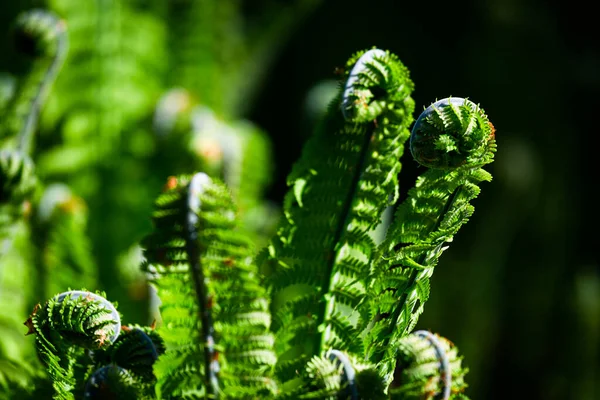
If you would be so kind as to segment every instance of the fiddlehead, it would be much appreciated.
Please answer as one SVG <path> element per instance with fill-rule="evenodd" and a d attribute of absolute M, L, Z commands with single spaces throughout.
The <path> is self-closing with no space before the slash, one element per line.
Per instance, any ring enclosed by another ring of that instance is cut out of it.
<path fill-rule="evenodd" d="M 469 371 L 462 367 L 462 357 L 459 357 L 456 349 L 451 342 L 444 338 L 427 331 L 416 331 L 400 340 L 397 353 L 398 361 L 394 375 L 394 380 L 389 391 L 391 398 L 396 400 L 423 399 L 429 400 L 438 399 L 444 400 L 460 398 L 467 399 L 461 394 L 466 387 L 463 376 Z"/>
<path fill-rule="evenodd" d="M 191 150 L 199 161 L 198 168 L 208 174 L 222 179 L 230 190 L 232 197 L 236 204 L 242 228 L 248 233 L 256 237 L 254 241 L 258 241 L 269 232 L 261 233 L 274 218 L 263 211 L 266 206 L 262 198 L 265 188 L 269 184 L 272 168 L 271 144 L 265 132 L 247 120 L 226 121 L 219 119 L 212 110 L 198 105 L 193 111 L 191 120 L 193 132 L 190 141 Z M 263 215 L 263 222 L 252 217 L 257 213 Z M 272 213 L 277 216 L 276 212 Z"/>
<path fill-rule="evenodd" d="M 272 236 L 279 212 L 270 204 L 264 201 L 263 196 L 266 187 L 270 182 L 272 167 L 271 144 L 266 133 L 249 121 L 245 120 L 228 121 L 221 118 L 207 106 L 194 104 L 192 95 L 182 89 L 172 89 L 164 95 L 155 111 L 154 118 L 154 127 L 161 140 L 161 145 L 171 150 L 175 156 L 172 161 L 176 171 L 188 172 L 191 164 L 208 175 L 223 180 L 228 187 L 235 202 L 242 229 L 251 236 L 253 241 L 262 245 Z M 161 158 L 170 156 L 161 151 Z"/>
<path fill-rule="evenodd" d="M 34 10 L 21 14 L 17 19 L 14 34 L 15 45 L 19 51 L 35 58 L 30 72 L 19 81 L 18 89 L 2 113 L 2 124 L 0 124 L 0 147 L 12 147 L 17 149 L 0 149 L 0 258 L 10 244 L 10 238 L 5 240 L 4 236 L 10 237 L 12 227 L 19 216 L 21 202 L 31 193 L 37 182 L 35 178 L 33 164 L 28 155 L 31 150 L 31 144 L 39 113 L 66 55 L 67 50 L 65 24 L 51 13 L 41 10 Z M 11 144 L 6 146 L 6 140 Z M 6 204 L 12 201 L 12 205 Z"/>
<path fill-rule="evenodd" d="M 368 292 L 370 299 L 364 304 L 369 306 L 373 321 L 366 326 L 367 355 L 370 361 L 376 363 L 384 379 L 389 382 L 395 363 L 394 350 L 399 340 L 413 329 L 429 295 L 429 280 L 440 256 L 459 229 L 473 213 L 473 207 L 470 203 L 479 193 L 478 183 L 491 180 L 491 175 L 480 167 L 493 161 L 495 149 L 494 130 L 482 109 L 467 101 L 460 102 L 445 100 L 426 110 L 413 129 L 412 149 L 418 159 L 433 167 L 418 178 L 415 187 L 409 191 L 409 196 L 398 208 L 385 240 L 379 247 L 375 264 L 372 269 L 371 285 Z"/>
<path fill-rule="evenodd" d="M 266 293 L 257 283 L 256 267 L 251 263 L 249 241 L 237 231 L 233 205 L 226 188 L 201 172 L 191 178 L 181 177 L 170 179 L 165 193 L 157 198 L 154 216 L 155 231 L 144 241 L 145 253 L 149 263 L 144 268 L 156 276 L 154 281 L 159 290 L 163 326 L 158 329 L 166 344 L 166 353 L 160 357 L 155 367 L 158 391 L 161 396 L 174 396 L 178 395 L 250 397 L 264 396 L 274 391 L 274 383 L 269 376 L 276 357 L 271 349 L 273 340 L 268 331 L 270 323 Z"/>
<path fill-rule="evenodd" d="M 413 126 L 410 142 L 410 150 L 415 160 L 424 166 L 436 169 L 454 169 L 463 164 L 467 164 L 471 161 L 476 162 L 489 151 L 490 142 L 494 135 L 494 129 L 484 115 L 477 111 L 477 105 L 470 101 L 462 98 L 453 97 L 437 101 L 428 107 L 419 117 Z M 486 123 L 490 125 L 491 130 L 484 129 Z"/>
<path fill-rule="evenodd" d="M 133 326 L 124 326 L 118 340 L 107 350 L 109 360 L 119 366 L 128 370 L 133 374 L 141 377 L 148 381 L 154 381 L 153 366 L 158 357 L 165 352 L 165 345 L 163 340 L 154 329 L 145 327 Z"/>
<path fill-rule="evenodd" d="M 156 379 L 153 373 L 153 365 L 160 355 L 164 353 L 165 349 L 163 340 L 152 328 L 136 326 L 122 326 L 120 335 L 111 347 L 93 351 L 91 357 L 96 368 L 94 372 L 87 375 L 86 383 L 82 390 L 83 398 L 96 399 L 108 398 L 109 394 L 117 398 L 130 399 L 134 398 L 138 399 L 155 398 L 155 392 L 154 387 Z"/>
<path fill-rule="evenodd" d="M 93 372 L 93 373 L 86 383 L 83 395 L 83 399 L 88 400 L 92 400 L 113 399 L 117 400 L 136 399 L 144 399 L 137 386 L 135 380 L 127 370 L 116 365 L 112 364 L 100 368 Z"/>
<path fill-rule="evenodd" d="M 0 138 L 18 134 L 18 149 L 26 154 L 31 151 L 32 139 L 42 105 L 45 101 L 66 56 L 68 47 L 66 29 L 66 24 L 52 13 L 44 10 L 33 10 L 22 14 L 17 18 L 14 36 L 16 48 L 20 51 L 37 59 L 30 74 L 19 85 L 19 89 L 5 118 L 4 132 L 0 132 Z"/>
<path fill-rule="evenodd" d="M 389 200 L 397 198 L 398 184 L 396 177 L 401 168 L 399 159 L 404 149 L 403 144 L 409 138 L 408 126 L 412 120 L 413 102 L 410 96 L 412 85 L 406 69 L 396 56 L 385 51 L 375 49 L 357 54 L 347 62 L 345 76 L 348 81 L 331 105 L 324 120 L 306 146 L 299 161 L 288 178 L 290 189 L 285 198 L 285 219 L 281 224 L 276 238 L 262 255 L 266 258 L 263 266 L 273 291 L 274 328 L 276 332 L 278 352 L 281 356 L 278 368 L 281 379 L 292 379 L 295 370 L 302 367 L 312 355 L 320 356 L 331 348 L 358 353 L 362 351 L 361 339 L 356 329 L 357 324 L 347 317 L 364 297 L 370 259 L 375 246 L 368 233 L 378 225 Z"/>
<path fill-rule="evenodd" d="M 75 387 L 75 381 L 73 377 L 76 357 L 85 349 L 94 350 L 110 346 L 119 336 L 121 326 L 120 317 L 113 304 L 100 295 L 85 291 L 72 291 L 59 294 L 46 302 L 44 306 L 36 306 L 25 324 L 29 329 L 28 334 L 35 334 L 38 354 L 53 381 L 55 399 L 73 399 L 72 391 Z"/>
<path fill-rule="evenodd" d="M 321 399 L 360 400 L 364 399 L 373 400 L 384 400 L 390 398 L 386 394 L 383 382 L 372 364 L 361 362 L 359 358 L 338 350 L 332 349 L 323 355 L 312 357 L 301 369 L 297 370 L 295 378 L 287 382 L 281 386 L 281 392 L 277 395 L 276 399 Z"/>

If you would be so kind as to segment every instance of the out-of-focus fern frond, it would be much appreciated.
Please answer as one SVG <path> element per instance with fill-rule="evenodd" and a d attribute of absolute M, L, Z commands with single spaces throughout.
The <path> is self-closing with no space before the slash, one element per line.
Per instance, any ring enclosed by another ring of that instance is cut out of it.
<path fill-rule="evenodd" d="M 37 126 L 37 120 L 42 106 L 46 99 L 67 54 L 67 41 L 66 24 L 52 13 L 42 10 L 33 10 L 19 15 L 15 24 L 14 35 L 15 46 L 17 51 L 34 59 L 27 74 L 19 80 L 17 89 L 2 117 L 2 122 L 0 126 L 0 140 L 8 140 L 14 142 L 13 146 L 18 146 L 19 150 L 27 154 L 31 149 L 33 133 Z"/>
<path fill-rule="evenodd" d="M 394 376 L 394 380 L 390 387 L 390 398 L 396 400 L 403 400 L 468 399 L 462 393 L 467 386 L 464 381 L 464 375 L 469 371 L 462 366 L 462 357 L 458 357 L 458 351 L 451 342 L 444 338 L 426 331 L 418 331 L 402 338 L 399 342 L 396 355 L 398 362 Z"/>
<path fill-rule="evenodd" d="M 169 85 L 185 87 L 195 95 L 201 103 L 214 110 L 217 114 L 226 118 L 236 118 L 248 111 L 252 100 L 278 50 L 295 27 L 319 4 L 321 0 L 297 0 L 283 4 L 272 3 L 267 7 L 243 4 L 241 0 L 225 1 L 207 1 L 179 0 L 168 3 L 167 16 L 170 46 L 173 50 L 169 78 Z M 257 10 L 249 10 L 254 6 Z"/>
<path fill-rule="evenodd" d="M 127 0 L 84 2 L 73 0 L 49 0 L 49 6 L 69 23 L 70 50 L 63 73 L 56 83 L 56 88 L 49 100 L 49 106 L 42 119 L 44 131 L 51 132 L 60 131 L 59 145 L 51 148 L 40 157 L 39 164 L 45 174 L 55 174 L 73 171 L 81 167 L 111 160 L 107 156 L 121 144 L 121 135 L 134 123 L 148 116 L 162 89 L 161 77 L 166 59 L 164 37 L 164 28 L 157 16 L 131 6 Z"/>
<path fill-rule="evenodd" d="M 35 234 L 33 240 L 36 246 L 36 273 L 39 278 L 40 285 L 35 302 L 39 302 L 68 287 L 97 287 L 97 270 L 91 251 L 91 247 L 87 233 L 87 208 L 83 200 L 72 193 L 66 185 L 55 184 L 47 187 L 37 205 L 35 216 L 32 220 L 32 230 Z"/>

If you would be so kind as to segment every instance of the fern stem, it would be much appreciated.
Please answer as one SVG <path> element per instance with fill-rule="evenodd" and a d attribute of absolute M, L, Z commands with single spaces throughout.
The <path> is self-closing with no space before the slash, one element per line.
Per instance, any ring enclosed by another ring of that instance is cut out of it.
<path fill-rule="evenodd" d="M 204 341 L 204 375 L 206 391 L 210 398 L 218 398 L 219 388 L 217 373 L 218 373 L 218 363 L 214 362 L 215 358 L 214 339 L 214 328 L 208 294 L 207 282 L 207 278 L 204 274 L 201 262 L 200 249 L 198 241 L 198 235 L 197 226 L 199 219 L 197 212 L 199 208 L 199 195 L 203 190 L 202 185 L 206 182 L 207 176 L 203 174 L 196 174 L 188 186 L 188 211 L 185 222 L 186 236 L 186 250 L 190 264 L 190 270 L 196 295 L 196 300 L 199 309 L 198 314 L 199 321 L 201 321 L 201 334 Z"/>
<path fill-rule="evenodd" d="M 367 158 L 370 153 L 371 143 L 375 130 L 375 125 L 367 126 L 363 145 L 360 152 L 354 175 L 348 192 L 342 206 L 343 213 L 339 213 L 344 217 L 339 219 L 342 221 L 336 228 L 334 239 L 332 243 L 334 247 L 338 245 L 344 231 L 348 225 L 352 210 L 352 204 L 358 190 L 360 180 Z M 339 248 L 330 251 L 331 256 L 329 258 L 327 268 L 325 272 L 325 281 L 322 290 L 322 295 L 327 299 L 324 307 L 320 308 L 320 313 L 317 320 L 317 326 L 324 324 L 330 319 L 333 313 L 335 304 L 335 296 L 333 293 L 337 283 L 335 277 L 332 273 L 339 250 Z M 331 332 L 331 325 L 327 325 L 322 328 L 322 334 L 318 336 L 318 355 L 324 351 L 323 346 L 329 339 Z"/>
<path fill-rule="evenodd" d="M 409 295 L 412 291 L 412 289 L 416 284 L 419 273 L 423 271 L 417 269 L 413 269 L 410 274 L 407 285 L 407 289 L 402 293 L 391 317 L 392 322 L 389 326 L 385 342 L 382 346 L 382 348 L 388 348 L 390 340 L 393 338 L 393 333 L 398 324 L 398 321 L 404 308 Z M 450 195 L 446 201 L 442 211 L 438 216 L 436 223 L 432 228 L 430 232 L 434 232 L 438 229 L 446 214 L 451 208 L 463 187 L 463 185 L 459 185 Z M 428 255 L 424 253 L 415 261 L 419 264 L 424 264 Z M 381 355 L 378 359 L 370 360 L 378 364 L 382 360 L 384 353 L 377 353 Z M 402 243 L 395 247 L 404 245 Z"/>
<path fill-rule="evenodd" d="M 67 54 L 68 48 L 68 40 L 66 32 L 66 23 L 62 20 L 57 20 L 54 23 L 54 28 L 56 32 L 56 52 L 52 61 L 38 87 L 37 92 L 31 103 L 28 114 L 25 117 L 25 121 L 18 135 L 18 149 L 26 154 L 30 153 L 32 145 L 32 137 L 37 123 L 41 108 L 47 97 L 50 89 L 56 78 L 63 64 Z"/>

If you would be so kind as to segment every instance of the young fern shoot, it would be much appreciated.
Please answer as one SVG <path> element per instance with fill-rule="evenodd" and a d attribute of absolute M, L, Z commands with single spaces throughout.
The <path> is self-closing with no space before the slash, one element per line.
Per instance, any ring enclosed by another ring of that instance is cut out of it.
<path fill-rule="evenodd" d="M 470 203 L 479 193 L 478 183 L 491 180 L 491 175 L 481 168 L 492 161 L 495 150 L 494 128 L 481 108 L 467 99 L 451 98 L 438 101 L 426 109 L 418 119 L 412 130 L 410 145 L 412 154 L 417 161 L 430 168 L 418 178 L 415 187 L 409 191 L 409 196 L 398 208 L 385 240 L 378 248 L 372 269 L 367 301 L 364 305 L 372 316 L 372 320 L 362 327 L 366 330 L 365 341 L 367 359 L 376 364 L 386 382 L 390 383 L 396 362 L 396 351 L 400 339 L 409 333 L 414 327 L 429 295 L 429 280 L 440 256 L 459 229 L 473 213 L 473 207 Z"/>
<path fill-rule="evenodd" d="M 29 330 L 27 334 L 35 334 L 38 354 L 53 382 L 55 400 L 74 400 L 74 392 L 77 382 L 74 376 L 75 370 L 78 366 L 77 358 L 83 355 L 83 349 L 96 350 L 109 346 L 118 338 L 121 327 L 121 319 L 113 304 L 100 295 L 85 291 L 72 291 L 62 293 L 47 301 L 44 306 L 37 305 L 30 317 L 25 323 Z"/>
<path fill-rule="evenodd" d="M 14 30 L 14 44 L 18 51 L 34 58 L 30 71 L 18 81 L 18 91 L 2 109 L 0 129 L 0 257 L 10 245 L 13 225 L 23 212 L 22 203 L 33 191 L 37 183 L 34 165 L 30 157 L 33 138 L 40 110 L 63 63 L 67 50 L 66 24 L 53 14 L 42 10 L 33 10 L 19 15 Z"/>
<path fill-rule="evenodd" d="M 269 331 L 270 324 L 269 303 L 264 289 L 258 284 L 257 269 L 251 261 L 250 242 L 238 231 L 232 201 L 226 187 L 201 172 L 191 177 L 170 178 L 166 191 L 157 199 L 154 217 L 155 230 L 144 242 L 148 263 L 144 268 L 155 276 L 155 281 L 161 301 L 161 317 L 165 323 L 158 330 L 165 340 L 166 352 L 158 361 L 155 367 L 158 394 L 163 397 L 178 396 L 198 396 L 210 398 L 264 398 L 277 389 L 270 375 L 276 360 L 272 347 L 273 339 Z"/>
<path fill-rule="evenodd" d="M 362 343 L 357 328 L 356 315 L 348 316 L 365 295 L 370 260 L 375 246 L 368 233 L 379 224 L 384 209 L 398 194 L 397 176 L 401 167 L 399 160 L 409 135 L 408 127 L 411 122 L 414 103 L 410 96 L 413 86 L 407 70 L 397 57 L 387 51 L 374 49 L 357 53 L 347 62 L 344 76 L 346 80 L 314 135 L 309 141 L 288 179 L 289 190 L 284 201 L 285 218 L 266 252 L 263 266 L 273 297 L 274 329 L 278 356 L 277 375 L 282 380 L 293 379 L 312 356 L 319 357 L 332 349 L 358 354 L 362 352 Z"/>

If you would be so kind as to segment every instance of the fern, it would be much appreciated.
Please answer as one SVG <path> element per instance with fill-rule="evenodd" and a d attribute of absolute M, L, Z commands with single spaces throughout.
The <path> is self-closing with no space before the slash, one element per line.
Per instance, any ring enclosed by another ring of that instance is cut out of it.
<path fill-rule="evenodd" d="M 411 150 L 417 159 L 433 167 L 418 178 L 415 187 L 409 191 L 409 196 L 399 207 L 383 243 L 379 246 L 371 274 L 367 305 L 373 320 L 363 326 L 367 330 L 365 338 L 367 357 L 379 365 L 382 376 L 389 382 L 395 363 L 395 351 L 399 340 L 413 329 L 429 295 L 429 280 L 440 256 L 458 230 L 473 213 L 473 206 L 468 203 L 479 194 L 478 182 L 491 180 L 491 175 L 480 167 L 492 161 L 495 148 L 493 128 L 483 111 L 468 100 L 455 98 L 435 103 L 424 112 L 413 128 L 411 139 Z M 447 138 L 459 143 L 458 147 L 447 145 Z M 424 141 L 428 147 L 422 148 Z"/>
<path fill-rule="evenodd" d="M 349 60 L 346 71 L 347 83 L 331 106 L 324 120 L 307 146 L 287 181 L 291 189 L 285 199 L 285 219 L 269 248 L 268 282 L 273 294 L 274 329 L 277 339 L 276 349 L 280 356 L 278 368 L 281 379 L 292 379 L 293 373 L 313 355 L 319 356 L 331 348 L 359 353 L 362 345 L 357 326 L 348 316 L 365 294 L 369 263 L 375 246 L 368 233 L 378 225 L 382 213 L 389 201 L 397 196 L 398 189 L 396 176 L 401 167 L 399 159 L 409 135 L 407 128 L 412 119 L 413 100 L 409 97 L 412 87 L 407 71 L 395 55 L 375 49 L 359 53 Z"/>
<path fill-rule="evenodd" d="M 48 95 L 54 81 L 63 64 L 68 48 L 65 23 L 57 18 L 54 14 L 41 10 L 33 10 L 22 14 L 17 19 L 14 34 L 14 40 L 16 48 L 23 53 L 35 58 L 28 74 L 20 80 L 16 94 L 12 99 L 3 116 L 4 121 L 0 126 L 0 140 L 7 138 L 16 140 L 16 145 L 21 152 L 28 154 L 31 150 L 33 136 L 40 110 Z"/>
<path fill-rule="evenodd" d="M 425 331 L 412 332 L 429 296 L 429 281 L 441 254 L 473 212 L 472 200 L 479 194 L 479 183 L 492 179 L 483 167 L 492 161 L 495 149 L 494 129 L 481 107 L 461 98 L 442 99 L 426 109 L 409 132 L 414 106 L 409 72 L 395 54 L 375 48 L 354 54 L 343 67 L 338 92 L 288 178 L 282 221 L 267 246 L 256 255 L 255 246 L 264 243 L 277 216 L 262 198 L 271 173 L 270 146 L 265 133 L 239 116 L 274 51 L 296 10 L 307 12 L 319 2 L 299 0 L 283 7 L 287 17 L 258 26 L 270 14 L 257 11 L 256 20 L 241 28 L 242 2 L 183 1 L 168 3 L 125 0 L 80 4 L 71 0 L 50 0 L 51 7 L 70 21 L 72 52 L 43 117 L 40 154 L 31 155 L 38 114 L 66 54 L 66 25 L 53 15 L 37 10 L 20 17 L 16 37 L 21 48 L 37 53 L 27 76 L 1 85 L 0 108 L 4 122 L 0 126 L 0 241 L 0 309 L 21 308 L 75 284 L 96 287 L 97 264 L 108 276 L 120 250 L 130 248 L 131 232 L 115 232 L 119 215 L 144 211 L 137 197 L 150 189 L 129 193 L 132 177 L 120 174 L 118 164 L 142 160 L 136 178 L 162 179 L 161 150 L 168 149 L 176 174 L 199 168 L 202 172 L 170 178 L 155 204 L 153 231 L 142 241 L 145 259 L 141 266 L 160 295 L 160 320 L 156 329 L 133 324 L 122 326 L 117 308 L 101 295 L 85 290 L 64 292 L 35 307 L 25 324 L 34 338 L 39 362 L 32 358 L 15 334 L 16 315 L 0 318 L 0 334 L 7 337 L 0 348 L 0 397 L 74 399 L 78 398 L 197 399 L 464 399 L 466 369 L 455 347 L 445 339 Z M 426 168 L 405 200 L 399 201 L 400 159 L 410 135 L 410 153 Z M 104 240 L 96 246 L 99 261 L 94 259 L 87 235 L 87 212 L 79 188 L 95 207 L 125 198 L 120 214 L 97 214 L 91 230 Z M 149 129 L 152 110 L 164 83 L 178 87 L 162 98 L 154 116 L 156 136 Z M 166 41 L 180 40 L 166 77 L 167 57 L 163 57 Z M 74 189 L 39 183 L 51 177 L 62 177 L 74 183 Z M 25 291 L 17 288 L 33 276 L 37 278 Z M 93 91 L 73 90 L 91 80 Z M 248 94 L 231 98 L 237 84 Z M 171 26 L 181 16 L 186 21 L 180 26 Z M 391 208 L 396 210 L 387 228 Z M 58 160 L 76 154 L 65 163 Z"/>
<path fill-rule="evenodd" d="M 114 342 L 119 335 L 121 323 L 120 316 L 113 305 L 101 296 L 86 291 L 73 291 L 63 293 L 51 299 L 43 306 L 37 305 L 26 323 L 29 329 L 28 334 L 35 334 L 38 353 L 52 379 L 55 392 L 53 398 L 57 400 L 68 400 L 74 398 L 72 392 L 75 388 L 76 382 L 74 377 L 77 366 L 76 359 L 84 355 L 82 348 L 91 349 L 99 349 L 107 346 Z"/>
<path fill-rule="evenodd" d="M 254 8 L 240 0 L 224 1 L 206 1 L 180 0 L 167 3 L 165 17 L 168 23 L 169 41 L 173 49 L 168 82 L 169 87 L 184 87 L 203 104 L 216 112 L 219 117 L 230 118 L 237 118 L 248 110 L 257 87 L 261 83 L 281 44 L 298 23 L 320 4 L 320 0 L 295 0 L 286 4 L 271 4 L 271 7 L 257 7 L 259 11 L 244 13 L 244 8 Z"/>
<path fill-rule="evenodd" d="M 155 281 L 162 304 L 160 313 L 165 325 L 158 329 L 166 343 L 167 351 L 154 368 L 158 379 L 157 389 L 160 396 L 225 397 L 243 397 L 265 395 L 274 391 L 274 383 L 269 376 L 276 357 L 271 349 L 273 340 L 269 332 L 270 319 L 265 291 L 256 283 L 256 267 L 251 263 L 249 242 L 236 231 L 233 205 L 225 187 L 203 174 L 197 174 L 190 178 L 172 178 L 169 190 L 158 198 L 154 218 L 156 230 L 145 241 L 148 262 L 147 269 L 157 274 Z"/>
<path fill-rule="evenodd" d="M 166 93 L 159 102 L 154 116 L 154 127 L 161 143 L 174 154 L 186 149 L 186 154 L 177 154 L 177 159 L 172 161 L 175 171 L 189 169 L 189 163 L 193 164 L 197 169 L 221 180 L 227 185 L 237 206 L 242 229 L 250 236 L 257 247 L 262 247 L 273 233 L 278 214 L 277 208 L 263 200 L 263 194 L 270 181 L 272 169 L 271 144 L 265 132 L 251 122 L 242 119 L 229 121 L 221 119 L 210 108 L 194 103 L 190 93 L 182 89 L 173 89 Z"/>
<path fill-rule="evenodd" d="M 19 15 L 14 28 L 13 37 L 17 51 L 34 58 L 29 60 L 29 71 L 18 80 L 16 93 L 2 109 L 0 129 L 0 241 L 0 256 L 10 244 L 11 228 L 22 212 L 22 204 L 32 193 L 37 183 L 34 165 L 30 157 L 34 132 L 40 110 L 61 67 L 67 50 L 65 24 L 52 14 L 41 10 L 33 10 Z"/>
<path fill-rule="evenodd" d="M 58 147 L 53 140 L 52 145 L 40 158 L 39 163 L 45 174 L 60 175 L 82 168 L 96 165 L 115 150 L 120 143 L 121 135 L 130 123 L 144 117 L 150 110 L 161 89 L 159 77 L 164 68 L 160 61 L 166 58 L 159 55 L 164 48 L 164 35 L 159 23 L 154 16 L 139 11 L 126 0 L 91 2 L 83 3 L 71 0 L 49 0 L 49 7 L 68 21 L 70 25 L 70 49 L 63 73 L 57 83 L 42 122 L 45 133 L 59 130 L 61 137 Z"/>
<path fill-rule="evenodd" d="M 418 331 L 404 337 L 400 340 L 397 351 L 398 367 L 395 373 L 394 382 L 390 388 L 390 398 L 406 400 L 411 399 L 434 399 L 467 398 L 459 394 L 465 389 L 464 376 L 467 370 L 462 367 L 462 358 L 457 355 L 457 351 L 453 344 L 446 339 L 433 334 L 427 331 Z"/>

